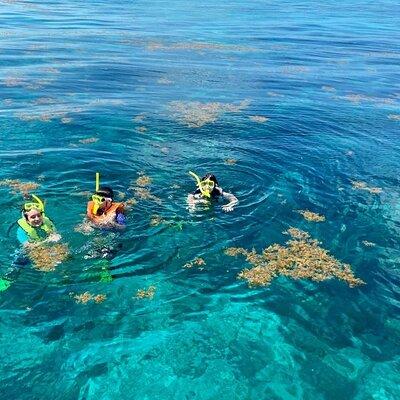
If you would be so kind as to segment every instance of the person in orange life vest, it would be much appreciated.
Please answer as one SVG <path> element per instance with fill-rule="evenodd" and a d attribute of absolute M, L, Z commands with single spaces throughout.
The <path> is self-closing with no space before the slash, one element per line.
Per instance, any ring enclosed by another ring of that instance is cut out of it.
<path fill-rule="evenodd" d="M 126 222 L 126 218 L 124 214 L 124 205 L 125 204 L 113 201 L 114 195 L 113 190 L 108 187 L 100 187 L 92 196 L 92 200 L 87 203 L 87 217 L 93 224 L 100 227 L 117 228 L 125 227 Z"/>

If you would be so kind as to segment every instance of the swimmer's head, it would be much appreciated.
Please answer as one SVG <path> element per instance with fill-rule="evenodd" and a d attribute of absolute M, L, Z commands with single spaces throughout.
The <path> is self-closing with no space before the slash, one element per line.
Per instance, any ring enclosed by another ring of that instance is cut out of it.
<path fill-rule="evenodd" d="M 44 204 L 40 198 L 32 194 L 30 201 L 25 202 L 22 208 L 22 214 L 30 225 L 34 227 L 40 226 L 43 222 Z"/>
<path fill-rule="evenodd" d="M 112 201 L 114 197 L 114 193 L 113 190 L 109 187 L 101 186 L 95 193 L 95 194 L 103 197 L 110 198 Z"/>
<path fill-rule="evenodd" d="M 94 203 L 93 211 L 95 215 L 97 213 L 98 209 L 106 209 L 110 206 L 112 202 L 114 197 L 114 193 L 112 189 L 108 187 L 101 187 L 92 195 L 92 199 Z"/>
<path fill-rule="evenodd" d="M 28 211 L 23 211 L 23 214 L 25 218 L 29 225 L 33 227 L 38 227 L 42 225 L 43 223 L 43 212 L 38 209 L 32 208 Z"/>
<path fill-rule="evenodd" d="M 201 178 L 200 186 L 199 186 L 202 193 L 204 195 L 207 197 L 210 197 L 212 192 L 214 189 L 218 184 L 218 182 L 214 174 L 209 173 L 207 174 Z"/>

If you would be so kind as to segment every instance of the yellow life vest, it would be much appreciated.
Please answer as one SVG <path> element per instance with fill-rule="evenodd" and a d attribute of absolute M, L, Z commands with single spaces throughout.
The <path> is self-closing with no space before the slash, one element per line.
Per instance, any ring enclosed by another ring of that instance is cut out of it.
<path fill-rule="evenodd" d="M 24 217 L 20 218 L 17 222 L 20 227 L 26 232 L 29 237 L 30 240 L 34 241 L 38 241 L 43 240 L 39 235 L 37 231 L 39 229 L 43 230 L 47 235 L 50 235 L 53 231 L 54 233 L 55 229 L 54 225 L 50 219 L 45 216 L 43 216 L 43 223 L 40 227 L 36 228 L 32 227 L 26 220 Z"/>

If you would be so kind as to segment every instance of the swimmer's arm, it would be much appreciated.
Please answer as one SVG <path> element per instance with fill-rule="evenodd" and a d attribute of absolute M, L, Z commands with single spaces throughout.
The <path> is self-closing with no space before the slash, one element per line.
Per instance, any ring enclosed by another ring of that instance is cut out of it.
<path fill-rule="evenodd" d="M 227 192 L 222 192 L 222 196 L 229 201 L 228 203 L 222 206 L 222 208 L 225 212 L 229 212 L 233 210 L 236 205 L 238 204 L 238 200 L 235 195 L 232 194 Z"/>

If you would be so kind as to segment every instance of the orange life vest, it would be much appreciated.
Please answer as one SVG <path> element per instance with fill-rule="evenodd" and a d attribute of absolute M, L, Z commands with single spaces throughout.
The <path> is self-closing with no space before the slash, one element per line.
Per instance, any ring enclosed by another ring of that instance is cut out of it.
<path fill-rule="evenodd" d="M 87 215 L 89 219 L 96 223 L 100 224 L 108 219 L 109 215 L 114 213 L 116 216 L 117 212 L 123 213 L 124 211 L 124 205 L 123 203 L 113 202 L 109 208 L 101 214 L 99 215 L 93 213 L 93 209 L 94 203 L 93 201 L 89 201 L 87 205 Z"/>

